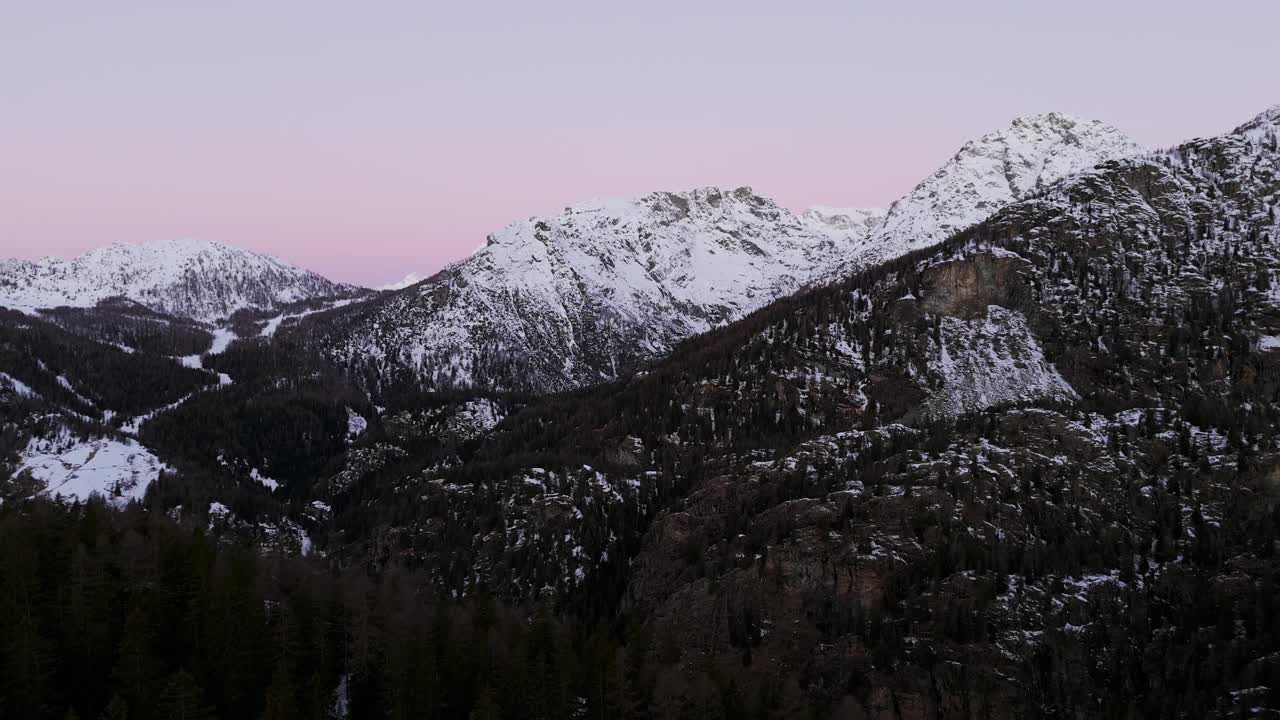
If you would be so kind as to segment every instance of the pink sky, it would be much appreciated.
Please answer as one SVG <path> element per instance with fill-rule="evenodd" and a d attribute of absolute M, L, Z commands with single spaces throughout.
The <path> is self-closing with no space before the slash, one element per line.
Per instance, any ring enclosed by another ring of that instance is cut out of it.
<path fill-rule="evenodd" d="M 71 0 L 5 8 L 0 39 L 0 257 L 69 256 L 109 242 L 198 237 L 269 252 L 337 279 L 375 285 L 462 258 L 512 218 L 551 213 L 580 200 L 713 185 L 748 185 L 790 207 L 886 205 L 951 156 L 960 144 L 1021 115 L 1057 109 L 1110 122 L 1151 147 L 1222 132 L 1280 101 L 1274 51 L 1280 5 L 1270 0 L 1204 2 L 929 2 L 652 0 L 643 4 L 553 0 L 538 3 L 290 0 L 205 3 Z"/>

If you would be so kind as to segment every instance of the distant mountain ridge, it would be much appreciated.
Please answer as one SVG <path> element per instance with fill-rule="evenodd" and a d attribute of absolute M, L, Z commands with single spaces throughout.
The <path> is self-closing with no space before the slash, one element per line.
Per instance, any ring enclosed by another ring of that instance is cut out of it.
<path fill-rule="evenodd" d="M 403 289 L 423 281 L 427 277 L 416 272 L 410 272 L 399 280 L 378 286 L 374 289 L 381 291 L 394 291 Z"/>
<path fill-rule="evenodd" d="M 117 243 L 90 251 L 74 259 L 46 258 L 38 261 L 0 260 L 0 306 L 27 310 L 60 306 L 89 307 L 111 297 L 125 297 L 158 312 L 207 322 L 226 317 L 243 308 L 268 310 L 299 301 L 358 292 L 362 289 L 333 281 L 270 256 L 211 241 L 173 240 L 137 244 Z"/>
<path fill-rule="evenodd" d="M 1114 127 L 1058 113 L 1026 117 L 964 145 L 948 162 L 887 210 L 813 207 L 797 215 L 747 188 L 659 192 L 628 200 L 597 200 L 569 206 L 560 215 L 516 221 L 490 236 L 477 253 L 425 279 L 415 274 L 384 287 L 380 295 L 303 323 L 300 330 L 333 360 L 381 383 L 404 380 L 427 387 L 554 391 L 605 381 L 660 357 L 680 341 L 737 319 L 799 288 L 830 282 L 869 266 L 937 242 L 1066 177 L 1108 161 L 1141 154 L 1144 150 Z M 293 303 L 361 292 L 274 258 L 216 243 L 185 240 L 134 245 L 114 244 L 70 260 L 0 261 L 0 305 L 21 309 L 93 305 L 109 297 L 123 296 L 158 312 L 209 322 L 246 308 L 271 311 Z"/>

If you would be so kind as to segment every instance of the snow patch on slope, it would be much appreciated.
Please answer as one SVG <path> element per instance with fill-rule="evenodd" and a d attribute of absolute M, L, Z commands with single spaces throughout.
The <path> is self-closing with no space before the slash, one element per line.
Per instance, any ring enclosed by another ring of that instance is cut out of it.
<path fill-rule="evenodd" d="M 469 440 L 489 432 L 500 423 L 504 416 L 500 408 L 490 400 L 482 398 L 468 402 L 454 414 L 447 419 L 445 424 L 447 430 L 461 440 Z"/>
<path fill-rule="evenodd" d="M 203 354 L 208 355 L 222 354 L 237 338 L 236 334 L 229 328 L 218 328 L 213 331 L 213 340 L 210 348 Z"/>
<path fill-rule="evenodd" d="M 256 468 L 252 468 L 250 474 L 251 479 L 272 491 L 278 489 L 279 483 L 275 480 L 263 474 Z"/>
<path fill-rule="evenodd" d="M 285 314 L 279 315 L 268 320 L 261 331 L 260 336 L 268 338 L 273 337 L 284 322 L 289 320 L 302 318 L 328 310 L 343 307 L 354 302 L 355 298 L 348 298 L 326 304 L 322 307 L 297 313 Z"/>
<path fill-rule="evenodd" d="M 1269 335 L 1259 336 L 1258 343 L 1258 348 L 1262 351 L 1268 351 L 1280 349 L 1280 336 Z"/>
<path fill-rule="evenodd" d="M 37 396 L 34 390 L 28 385 L 4 372 L 0 372 L 0 379 L 8 384 L 19 397 L 28 398 L 33 398 Z"/>
<path fill-rule="evenodd" d="M 28 471 L 46 486 L 45 495 L 83 501 L 96 493 L 115 505 L 124 506 L 131 500 L 142 500 L 148 486 L 169 468 L 148 450 L 132 439 L 122 440 L 111 438 L 83 439 L 68 432 L 50 439 L 33 438 L 20 455 L 18 472 Z"/>
<path fill-rule="evenodd" d="M 368 421 L 362 416 L 349 407 L 345 410 L 347 410 L 348 419 L 347 434 L 348 441 L 354 440 L 364 433 L 368 426 Z"/>

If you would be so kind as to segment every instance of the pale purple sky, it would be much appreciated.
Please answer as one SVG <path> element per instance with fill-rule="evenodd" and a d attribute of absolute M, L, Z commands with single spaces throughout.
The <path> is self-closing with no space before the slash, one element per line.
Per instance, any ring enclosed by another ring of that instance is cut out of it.
<path fill-rule="evenodd" d="M 962 143 L 1022 115 L 1056 109 L 1110 122 L 1151 147 L 1225 131 L 1280 101 L 1276 51 L 1280 6 L 1275 0 L 1159 0 L 858 2 L 829 0 L 470 1 L 182 0 L 8 2 L 0 15 L 0 256 L 69 256 L 109 242 L 198 237 L 266 251 L 341 280 L 377 284 L 461 258 L 513 218 L 552 213 L 575 201 L 711 185 L 748 185 L 790 207 L 887 205 L 952 155 Z"/>

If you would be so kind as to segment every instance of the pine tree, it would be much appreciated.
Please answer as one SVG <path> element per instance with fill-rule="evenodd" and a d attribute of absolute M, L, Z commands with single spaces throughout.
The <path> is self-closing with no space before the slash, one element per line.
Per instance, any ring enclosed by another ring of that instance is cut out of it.
<path fill-rule="evenodd" d="M 212 720 L 216 717 L 211 708 L 205 705 L 204 694 L 193 676 L 184 670 L 179 670 L 171 676 L 160 696 L 158 708 L 158 717 L 162 720 Z"/>
<path fill-rule="evenodd" d="M 111 678 L 122 694 L 122 702 L 128 700 L 128 706 L 135 708 L 146 708 L 152 705 L 154 688 L 159 678 L 158 666 L 152 654 L 149 628 L 141 607 L 135 605 L 130 611 L 126 619 Z"/>
<path fill-rule="evenodd" d="M 13 712 L 15 717 L 39 717 L 44 713 L 51 661 L 48 651 L 48 643 L 40 634 L 32 616 L 28 613 L 18 621 L 11 631 L 11 638 L 3 649 L 3 655 L 0 659 L 0 687 L 2 704 L 7 712 Z"/>
<path fill-rule="evenodd" d="M 287 666 L 285 661 L 282 657 L 276 667 L 267 691 L 265 707 L 261 716 L 263 720 L 293 720 L 297 717 L 296 704 Z"/>
<path fill-rule="evenodd" d="M 129 716 L 128 708 L 128 704 L 119 694 L 113 694 L 110 700 L 100 716 L 100 720 L 128 720 Z"/>
<path fill-rule="evenodd" d="M 501 720 L 501 713 L 493 688 L 486 684 L 479 691 L 475 704 L 468 716 L 468 720 Z"/>

